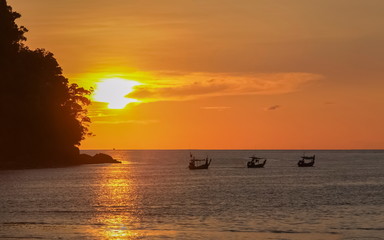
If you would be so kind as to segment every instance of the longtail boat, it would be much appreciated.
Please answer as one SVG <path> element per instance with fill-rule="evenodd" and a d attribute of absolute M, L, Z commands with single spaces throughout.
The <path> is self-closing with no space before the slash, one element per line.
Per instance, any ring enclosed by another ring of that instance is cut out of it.
<path fill-rule="evenodd" d="M 250 161 L 247 162 L 247 167 L 250 168 L 263 168 L 266 163 L 267 160 L 265 159 L 254 156 L 252 156 Z M 264 160 L 262 163 L 261 160 Z"/>
<path fill-rule="evenodd" d="M 208 169 L 209 166 L 212 160 L 213 159 L 208 159 L 208 157 L 207 157 L 204 159 L 196 159 L 191 153 L 190 156 L 190 160 L 188 168 L 191 170 L 202 169 Z"/>
<path fill-rule="evenodd" d="M 298 167 L 312 167 L 314 165 L 315 159 L 315 155 L 311 156 L 305 156 L 305 155 L 301 157 L 302 159 L 298 161 Z M 306 160 L 310 160 L 309 162 Z"/>

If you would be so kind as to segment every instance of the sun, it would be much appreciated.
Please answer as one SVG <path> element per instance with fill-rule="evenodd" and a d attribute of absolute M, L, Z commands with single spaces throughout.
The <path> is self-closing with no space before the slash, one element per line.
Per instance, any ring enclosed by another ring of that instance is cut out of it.
<path fill-rule="evenodd" d="M 105 79 L 101 79 L 96 85 L 95 90 L 93 95 L 93 99 L 98 102 L 103 102 L 108 103 L 108 109 L 123 109 L 127 104 L 135 102 L 140 102 L 139 100 L 125 97 L 130 93 L 133 92 L 135 86 L 141 85 L 140 83 L 135 81 L 121 78 L 109 78 Z"/>

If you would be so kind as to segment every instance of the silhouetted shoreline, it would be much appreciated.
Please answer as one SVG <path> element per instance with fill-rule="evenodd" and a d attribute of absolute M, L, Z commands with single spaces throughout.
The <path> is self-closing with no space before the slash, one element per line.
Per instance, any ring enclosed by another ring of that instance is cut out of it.
<path fill-rule="evenodd" d="M 80 154 L 73 160 L 69 162 L 63 163 L 57 163 L 35 164 L 20 164 L 10 161 L 1 163 L 0 166 L 0 171 L 3 170 L 14 170 L 31 169 L 54 168 L 60 168 L 76 166 L 88 164 L 94 164 L 117 163 L 121 163 L 121 162 L 113 158 L 109 155 L 102 153 L 98 153 L 93 156 L 92 156 L 88 154 Z"/>

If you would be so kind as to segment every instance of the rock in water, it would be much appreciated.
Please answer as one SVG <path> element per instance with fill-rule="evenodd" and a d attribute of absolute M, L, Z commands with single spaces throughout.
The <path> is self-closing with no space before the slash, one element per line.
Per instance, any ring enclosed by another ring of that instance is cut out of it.
<path fill-rule="evenodd" d="M 109 155 L 102 153 L 98 153 L 97 155 L 91 156 L 87 154 L 80 154 L 78 160 L 79 158 L 79 164 L 92 164 L 111 163 L 121 163 L 121 162 L 114 159 Z"/>
<path fill-rule="evenodd" d="M 99 153 L 97 154 L 92 157 L 92 161 L 95 163 L 120 163 L 122 162 L 115 160 L 117 159 L 114 159 L 109 155 L 103 153 Z"/>

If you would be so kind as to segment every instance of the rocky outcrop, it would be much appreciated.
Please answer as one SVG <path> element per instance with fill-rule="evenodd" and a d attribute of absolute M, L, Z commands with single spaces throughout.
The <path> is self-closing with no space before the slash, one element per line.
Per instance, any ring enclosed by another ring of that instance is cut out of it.
<path fill-rule="evenodd" d="M 114 159 L 109 155 L 103 153 L 99 153 L 93 156 L 86 154 L 80 154 L 78 158 L 78 163 L 81 164 L 92 164 L 111 163 L 121 163 L 121 162 L 115 159 Z"/>

